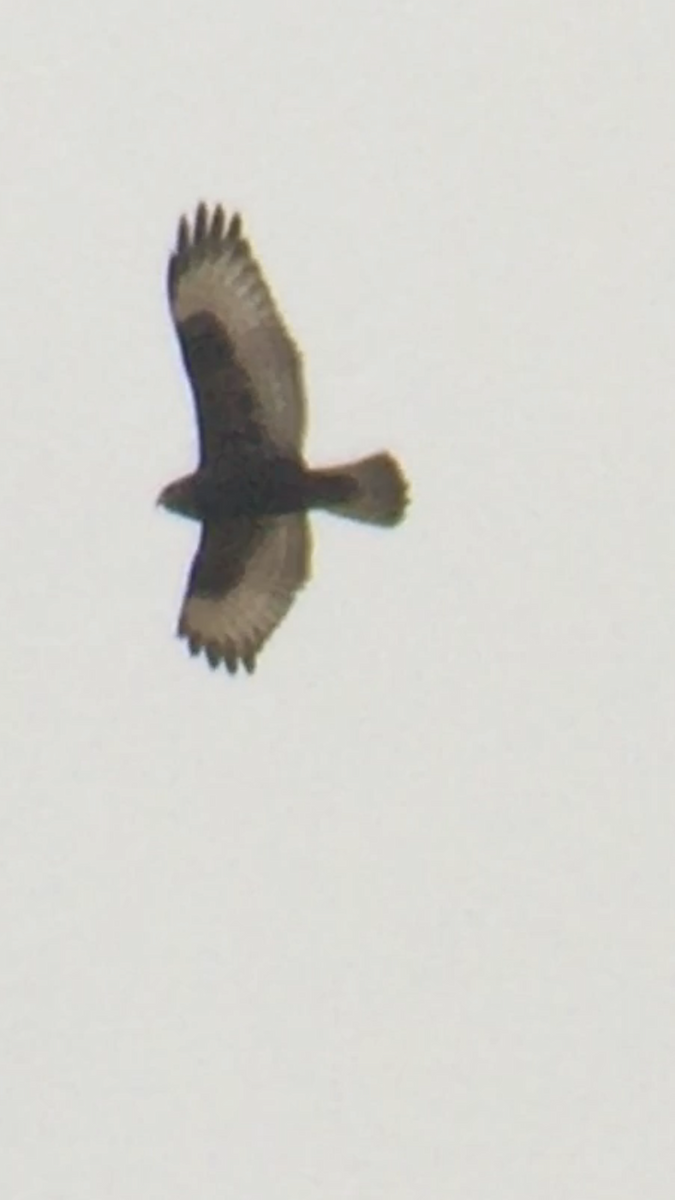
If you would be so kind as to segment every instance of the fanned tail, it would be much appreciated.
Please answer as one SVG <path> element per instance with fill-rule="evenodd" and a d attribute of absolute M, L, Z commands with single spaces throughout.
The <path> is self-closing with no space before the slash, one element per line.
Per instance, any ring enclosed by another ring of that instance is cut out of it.
<path fill-rule="evenodd" d="M 400 465 L 390 453 L 382 452 L 352 463 L 321 472 L 323 476 L 344 481 L 346 497 L 326 505 L 329 511 L 353 520 L 381 526 L 395 526 L 403 518 L 408 500 L 408 486 Z"/>

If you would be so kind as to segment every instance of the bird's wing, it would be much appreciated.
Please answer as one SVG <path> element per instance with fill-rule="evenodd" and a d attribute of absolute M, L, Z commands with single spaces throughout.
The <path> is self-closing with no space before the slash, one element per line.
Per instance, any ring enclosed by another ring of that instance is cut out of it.
<path fill-rule="evenodd" d="M 267 639 L 289 610 L 297 592 L 308 579 L 310 567 L 310 533 L 308 520 L 304 512 L 256 519 L 248 517 L 205 523 L 199 548 L 193 563 L 178 626 L 179 636 L 186 638 L 193 655 L 203 650 L 212 668 L 223 662 L 232 674 L 241 660 L 249 672 L 254 669 L 256 656 Z"/>
<path fill-rule="evenodd" d="M 239 214 L 227 222 L 222 207 L 217 206 L 210 216 L 205 204 L 198 205 L 192 228 L 184 216 L 179 223 L 176 247 L 170 259 L 168 271 L 169 301 L 185 364 L 195 397 L 203 462 L 212 462 L 220 456 L 224 440 L 241 438 L 255 443 L 268 442 L 285 451 L 299 453 L 304 434 L 306 405 L 300 355 L 281 318 L 259 266 L 242 231 Z"/>

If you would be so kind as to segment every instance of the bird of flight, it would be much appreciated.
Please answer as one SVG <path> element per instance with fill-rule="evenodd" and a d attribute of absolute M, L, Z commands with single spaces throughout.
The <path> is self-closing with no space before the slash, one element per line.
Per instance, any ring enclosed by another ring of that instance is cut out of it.
<path fill-rule="evenodd" d="M 408 488 L 400 466 L 389 453 L 379 453 L 350 464 L 322 469 L 309 469 L 302 452 L 306 421 L 306 402 L 300 353 L 288 332 L 246 238 L 238 213 L 228 221 L 220 204 L 211 212 L 201 203 L 191 224 L 182 216 L 168 268 L 169 304 L 194 398 L 199 438 L 199 464 L 195 472 L 168 484 L 157 500 L 167 509 L 201 523 L 201 539 L 191 567 L 177 631 L 194 655 L 203 652 L 212 668 L 222 663 L 234 674 L 240 662 L 251 673 L 262 646 L 287 613 L 297 593 L 309 577 L 311 548 L 308 509 L 320 509 L 379 526 L 394 526 L 404 516 Z"/>

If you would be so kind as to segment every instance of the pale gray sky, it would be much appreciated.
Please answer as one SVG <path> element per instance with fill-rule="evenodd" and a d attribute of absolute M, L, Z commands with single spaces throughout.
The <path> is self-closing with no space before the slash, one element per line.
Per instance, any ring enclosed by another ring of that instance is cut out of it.
<path fill-rule="evenodd" d="M 661 1200 L 675 1182 L 675 907 L 674 903 L 675 697 L 675 214 L 674 7 L 598 0 L 432 3 L 197 2 L 193 5 L 67 2 L 15 5 L 2 41 L 2 346 L 2 721 L 0 873 L 0 1196 L 14 1200 Z M 232 680 L 189 658 L 172 633 L 196 530 L 153 508 L 159 486 L 192 466 L 195 440 L 188 394 L 166 310 L 163 273 L 178 214 L 201 198 L 238 208 L 307 361 L 313 461 L 331 461 L 390 445 L 404 460 L 415 499 L 405 527 L 387 534 L 318 517 L 314 580 L 263 654 L 256 677 Z"/>

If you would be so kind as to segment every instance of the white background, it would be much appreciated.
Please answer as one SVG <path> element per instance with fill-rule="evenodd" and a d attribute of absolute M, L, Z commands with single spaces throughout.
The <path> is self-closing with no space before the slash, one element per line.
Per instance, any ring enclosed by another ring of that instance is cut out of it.
<path fill-rule="evenodd" d="M 0 1193 L 5 1200 L 626 1200 L 671 1197 L 675 1181 L 674 624 L 675 268 L 675 8 L 602 0 L 418 3 L 128 3 L 15 4 L 0 47 L 1 78 L 0 650 Z M 194 464 L 192 406 L 166 310 L 163 274 L 178 215 L 202 198 L 243 209 L 247 230 L 307 360 L 313 462 L 331 462 L 389 445 L 405 462 L 415 497 L 407 524 L 391 534 L 317 517 L 314 580 L 264 652 L 255 677 L 232 680 L 191 659 L 172 635 L 196 529 L 153 508 L 159 487 Z"/>

